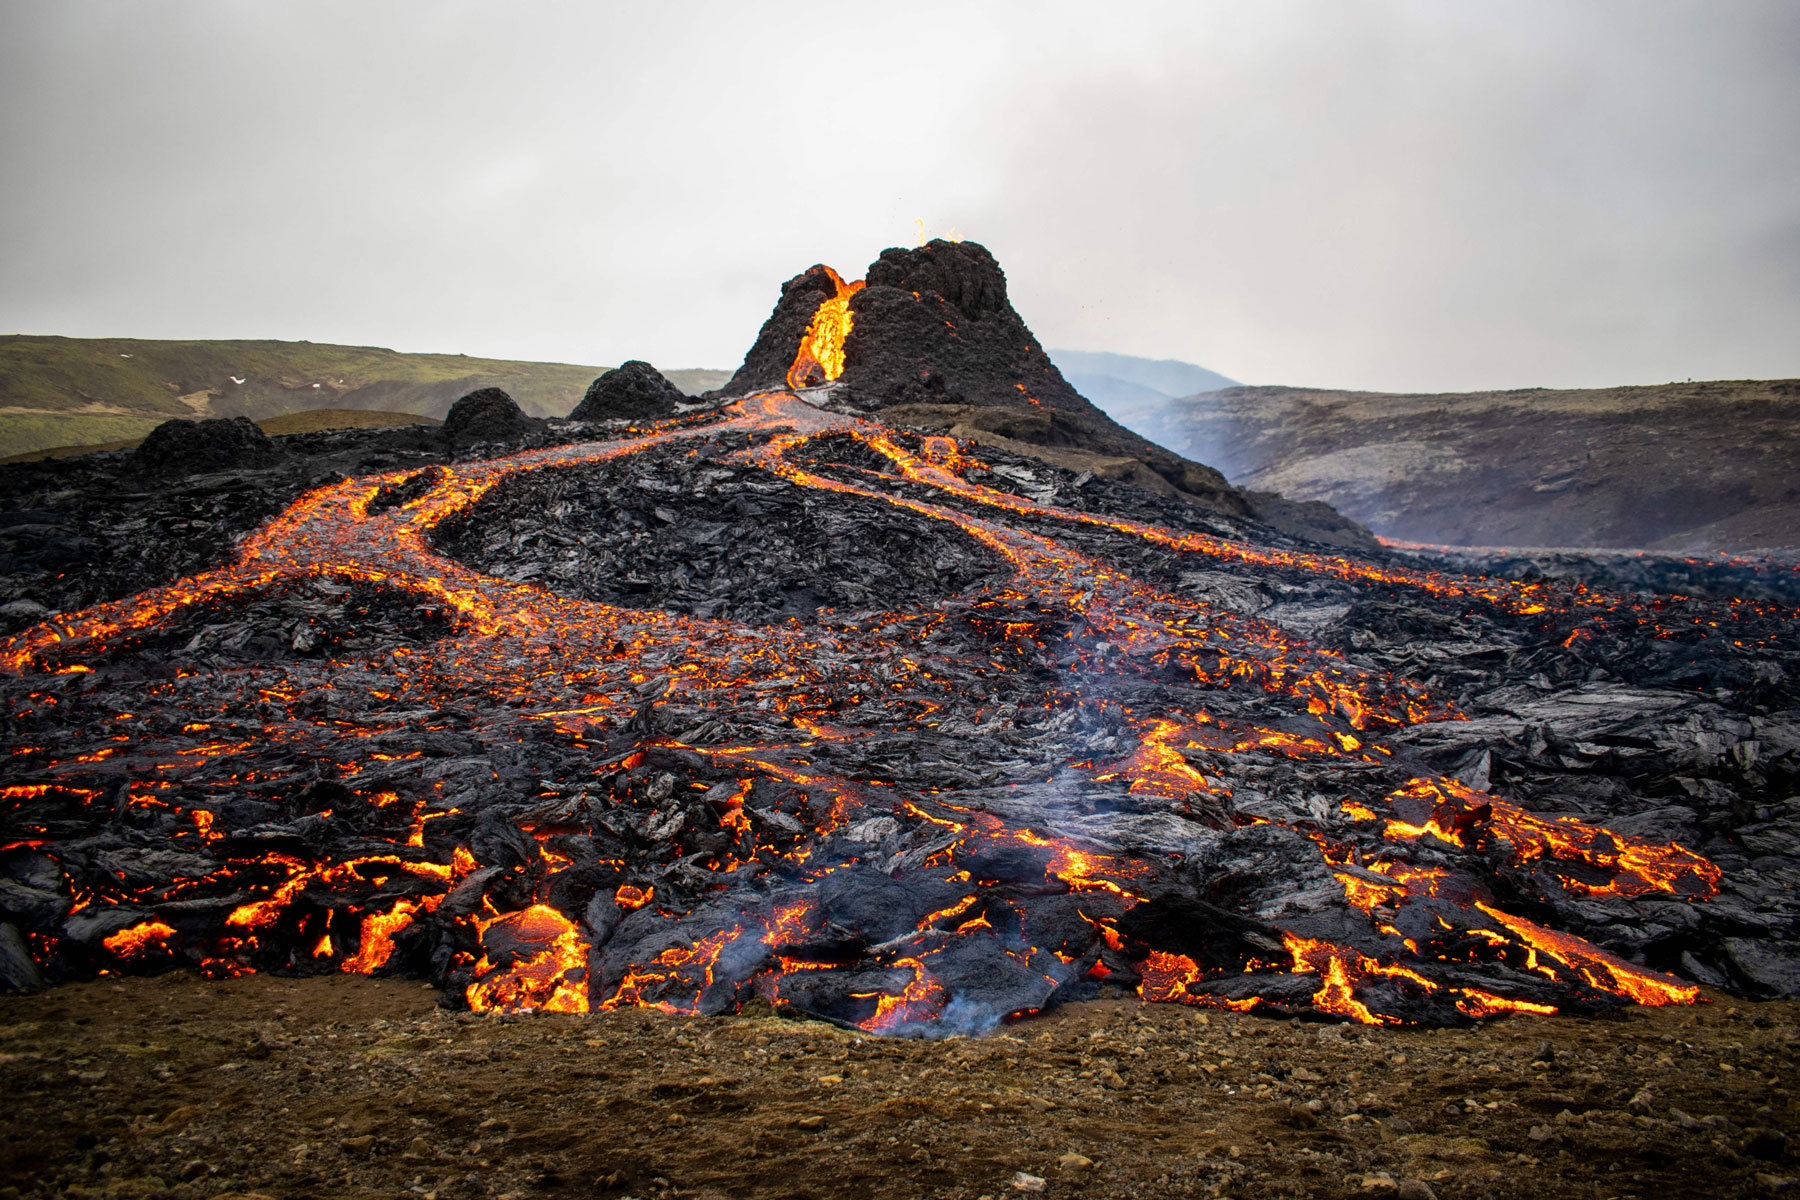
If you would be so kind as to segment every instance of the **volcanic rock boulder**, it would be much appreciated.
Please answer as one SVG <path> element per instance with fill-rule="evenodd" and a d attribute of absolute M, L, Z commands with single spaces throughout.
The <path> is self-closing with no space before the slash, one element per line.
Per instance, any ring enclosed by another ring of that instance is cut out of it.
<path fill-rule="evenodd" d="M 647 361 L 631 360 L 595 379 L 568 419 L 576 421 L 593 421 L 613 419 L 653 419 L 675 415 L 676 407 L 687 398 Z"/>
<path fill-rule="evenodd" d="M 488 387 L 471 392 L 457 400 L 449 410 L 442 428 L 445 438 L 452 446 L 461 447 L 479 443 L 509 440 L 530 431 L 534 425 L 508 393 L 498 387 Z"/>
<path fill-rule="evenodd" d="M 280 449 L 254 422 L 242 416 L 201 420 L 173 419 L 155 427 L 133 453 L 130 461 L 136 470 L 146 475 L 169 476 L 226 471 L 270 465 L 283 457 Z"/>
<path fill-rule="evenodd" d="M 15 926 L 10 923 L 0 923 L 0 987 L 13 991 L 27 991 L 42 986 L 43 980 L 35 962 L 30 956 L 29 949 Z"/>

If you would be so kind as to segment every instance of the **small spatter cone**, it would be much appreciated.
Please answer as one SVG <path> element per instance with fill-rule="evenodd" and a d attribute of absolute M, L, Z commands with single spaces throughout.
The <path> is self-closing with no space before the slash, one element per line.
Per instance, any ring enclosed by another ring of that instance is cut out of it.
<path fill-rule="evenodd" d="M 590 384 L 582 400 L 568 418 L 575 421 L 625 420 L 653 420 L 675 415 L 678 405 L 687 397 L 649 362 L 630 359 L 617 368 L 604 373 Z"/>
<path fill-rule="evenodd" d="M 224 471 L 271 465 L 283 457 L 281 449 L 251 420 L 243 416 L 202 420 L 172 419 L 154 428 L 130 457 L 133 469 L 143 474 L 162 476 Z"/>
<path fill-rule="evenodd" d="M 443 434 L 451 445 L 459 447 L 488 442 L 506 441 L 523 435 L 533 428 L 533 422 L 506 391 L 497 387 L 487 387 L 469 393 L 459 399 L 451 406 L 442 428 Z"/>

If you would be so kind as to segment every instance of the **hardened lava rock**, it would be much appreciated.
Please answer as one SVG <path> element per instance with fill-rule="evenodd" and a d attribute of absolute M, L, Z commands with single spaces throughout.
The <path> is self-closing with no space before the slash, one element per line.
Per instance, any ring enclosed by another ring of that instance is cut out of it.
<path fill-rule="evenodd" d="M 322 431 L 273 439 L 280 452 L 270 463 L 211 470 L 175 455 L 168 461 L 186 464 L 178 474 L 145 474 L 135 465 L 139 451 L 104 452 L 72 458 L 12 464 L 0 469 L 0 598 L 0 635 L 11 634 L 60 611 L 73 611 L 214 568 L 229 560 L 238 542 L 309 490 L 351 474 L 425 465 L 444 459 L 445 447 L 438 429 L 429 425 L 389 428 Z"/>
<path fill-rule="evenodd" d="M 582 400 L 570 414 L 571 421 L 595 421 L 615 419 L 652 420 L 674 415 L 686 396 L 647 361 L 630 360 L 594 379 Z"/>
<path fill-rule="evenodd" d="M 457 400 L 451 407 L 442 426 L 442 434 L 452 446 L 460 448 L 480 443 L 505 441 L 520 437 L 534 429 L 537 423 L 527 416 L 508 393 L 498 387 L 487 387 L 471 392 Z"/>
<path fill-rule="evenodd" d="M 822 609 L 854 611 L 924 606 L 1006 580 L 1007 561 L 951 525 L 913 520 L 901 509 L 853 495 L 820 505 L 814 492 L 744 466 L 719 462 L 725 439 L 696 458 L 685 448 L 636 456 L 632 461 L 525 474 L 504 480 L 471 509 L 440 526 L 435 543 L 442 552 L 487 574 L 533 583 L 565 596 L 761 625 L 792 619 L 812 620 Z M 851 457 L 854 444 L 821 446 L 817 457 L 829 463 Z"/>
<path fill-rule="evenodd" d="M 804 390 L 761 393 L 643 427 L 528 427 L 505 397 L 460 405 L 451 433 L 492 438 L 483 413 L 525 436 L 459 456 L 383 439 L 330 443 L 306 479 L 291 465 L 123 498 L 106 464 L 24 474 L 0 493 L 30 536 L 0 535 L 44 611 L 0 646 L 9 778 L 0 788 L 0 976 L 65 980 L 191 964 L 211 974 L 416 972 L 475 1009 L 734 1011 L 758 1001 L 880 1034 L 976 1033 L 1071 1000 L 1110 997 L 1369 1023 L 1462 1023 L 1498 1015 L 1694 1002 L 1701 982 L 1755 997 L 1799 992 L 1800 656 L 1794 613 L 1765 602 L 1615 595 L 1565 584 L 1416 569 L 1380 548 L 1344 554 L 1177 493 L 1148 451 L 1133 461 L 1164 485 L 1134 488 L 1090 445 L 1020 449 L 906 429 L 897 414 L 1047 414 L 1046 431 L 1102 430 L 1025 392 L 1015 404 L 901 404 L 876 421 L 846 410 L 856 298 L 882 289 L 972 325 L 1006 316 L 981 256 L 941 244 L 877 265 L 866 288 L 814 272 L 804 344 L 780 349 Z M 177 579 L 167 556 L 133 570 L 158 586 L 74 612 L 63 529 L 80 530 L 90 571 L 166 517 L 231 510 L 224 484 L 281 489 L 294 502 L 220 556 L 215 524 L 170 518 L 165 534 L 209 567 Z"/>
<path fill-rule="evenodd" d="M 10 925 L 33 961 L 0 961 L 7 978 L 85 979 L 101 969 L 421 973 L 475 1008 L 575 1010 L 648 1004 L 718 1014 L 756 1000 L 876 1033 L 961 1034 L 1075 999 L 1116 996 L 1291 1015 L 1452 1024 L 1510 1011 L 1579 1013 L 1697 996 L 1670 972 L 1752 996 L 1795 992 L 1795 814 L 1773 801 L 1800 780 L 1791 613 L 1670 597 L 1652 604 L 1575 590 L 1415 572 L 1178 518 L 1197 510 L 1094 479 L 762 395 L 703 419 L 483 461 L 388 470 L 319 489 L 243 544 L 233 564 L 102 612 L 70 613 L 9 643 L 12 769 L 0 835 L 0 941 Z M 777 583 L 808 589 L 756 613 Z"/>
<path fill-rule="evenodd" d="M 282 458 L 282 451 L 253 421 L 243 417 L 213 418 L 200 421 L 173 418 L 152 430 L 130 457 L 134 468 L 142 474 L 161 477 L 220 472 L 271 465 Z"/>

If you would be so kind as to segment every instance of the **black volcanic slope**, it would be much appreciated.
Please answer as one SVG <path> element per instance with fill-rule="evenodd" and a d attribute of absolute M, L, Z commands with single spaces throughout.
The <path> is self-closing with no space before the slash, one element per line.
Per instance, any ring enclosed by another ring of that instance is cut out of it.
<path fill-rule="evenodd" d="M 979 244 L 936 241 L 916 250 L 888 249 L 868 269 L 865 286 L 849 303 L 857 322 L 846 344 L 845 387 L 853 404 L 872 409 L 908 403 L 940 403 L 1017 406 L 1021 402 L 1111 423 L 1064 380 L 1008 300 L 1004 275 L 990 253 Z"/>
<path fill-rule="evenodd" d="M 1751 997 L 1799 993 L 1800 651 L 1790 597 L 1747 602 L 1430 572 L 1379 551 L 1350 554 L 1183 493 L 871 419 L 922 407 L 879 391 L 920 331 L 885 331 L 881 303 L 858 309 L 838 387 L 744 395 L 652 426 L 529 424 L 510 442 L 457 448 L 435 431 L 370 431 L 294 438 L 206 476 L 149 479 L 128 458 L 104 455 L 0 473 L 0 518 L 12 634 L 0 647 L 8 774 L 0 796 L 0 980 L 32 987 L 114 971 L 392 972 L 426 976 L 473 1009 L 577 1011 L 643 1005 L 718 1014 L 755 1002 L 875 1033 L 977 1032 L 1073 999 L 1112 996 L 1334 1021 L 1464 1023 L 1496 1015 L 1692 1002 L 1701 983 Z M 937 296 L 1016 347 L 981 271 L 937 276 Z M 945 361 L 945 394 L 1030 361 L 1010 350 Z M 899 288 L 954 251 L 937 244 L 856 294 Z"/>
<path fill-rule="evenodd" d="M 781 285 L 778 301 L 741 365 L 718 395 L 735 396 L 788 387 L 787 376 L 796 354 L 821 303 L 836 295 L 840 282 L 833 270 L 819 263 Z"/>
<path fill-rule="evenodd" d="M 1239 492 L 1215 469 L 1181 457 L 1114 422 L 1069 386 L 1008 299 L 1004 273 L 986 248 L 976 243 L 936 240 L 915 249 L 890 248 L 869 266 L 865 282 L 847 301 L 853 322 L 844 343 L 844 365 L 831 390 L 829 406 L 855 412 L 880 413 L 896 423 L 938 429 L 988 445 L 1022 450 L 1050 463 L 1121 479 L 1228 514 L 1254 517 L 1290 533 L 1364 549 L 1375 545 L 1367 531 L 1321 504 L 1295 504 L 1270 493 Z M 784 386 L 820 302 L 837 294 L 841 283 L 835 271 L 819 264 L 784 284 L 777 304 L 722 396 Z"/>

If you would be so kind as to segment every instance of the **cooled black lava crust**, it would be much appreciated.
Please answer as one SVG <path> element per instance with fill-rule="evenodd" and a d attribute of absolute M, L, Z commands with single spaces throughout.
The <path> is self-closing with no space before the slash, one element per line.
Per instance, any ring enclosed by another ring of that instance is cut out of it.
<path fill-rule="evenodd" d="M 438 550 L 483 573 L 540 584 L 556 594 L 615 605 L 760 625 L 812 617 L 824 608 L 842 611 L 914 609 L 1005 581 L 1013 573 L 1005 559 L 952 525 L 855 495 L 829 495 L 794 485 L 762 469 L 719 461 L 734 445 L 723 440 L 691 456 L 687 446 L 639 456 L 629 462 L 530 472 L 509 478 L 437 531 Z M 823 446 L 822 459 L 853 458 L 852 443 Z"/>

